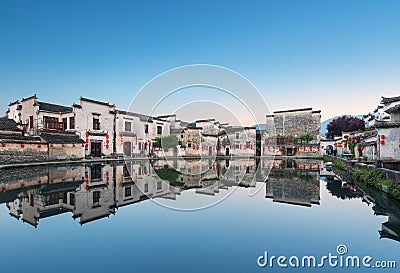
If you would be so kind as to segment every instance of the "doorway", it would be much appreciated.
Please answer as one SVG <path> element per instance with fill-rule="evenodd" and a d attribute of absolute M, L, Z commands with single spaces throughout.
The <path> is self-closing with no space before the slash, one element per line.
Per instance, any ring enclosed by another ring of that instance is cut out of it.
<path fill-rule="evenodd" d="M 124 142 L 123 145 L 123 154 L 127 156 L 131 156 L 131 142 Z"/>
<path fill-rule="evenodd" d="M 101 142 L 95 141 L 97 142 L 91 142 L 91 149 L 90 154 L 91 154 L 95 157 L 100 157 L 101 155 Z"/>
<path fill-rule="evenodd" d="M 213 150 L 213 149 L 210 145 L 209 150 L 209 156 L 212 156 Z"/>
<path fill-rule="evenodd" d="M 229 148 L 226 148 L 226 156 L 229 156 L 230 155 L 230 151 Z"/>

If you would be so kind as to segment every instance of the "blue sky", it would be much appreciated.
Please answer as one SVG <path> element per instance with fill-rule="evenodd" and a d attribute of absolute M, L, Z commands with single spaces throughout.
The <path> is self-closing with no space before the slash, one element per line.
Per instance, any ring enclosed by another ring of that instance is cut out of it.
<path fill-rule="evenodd" d="M 322 110 L 323 118 L 341 114 L 362 114 L 374 109 L 381 95 L 390 96 L 400 95 L 400 1 L 350 1 L 293 1 L 279 0 L 273 1 L 6 1 L 0 1 L 0 112 L 5 113 L 8 102 L 37 93 L 42 101 L 71 105 L 82 96 L 116 103 L 119 108 L 126 109 L 135 93 L 148 81 L 160 73 L 178 66 L 197 63 L 208 63 L 223 66 L 234 70 L 246 77 L 257 86 L 272 110 L 311 106 Z"/>

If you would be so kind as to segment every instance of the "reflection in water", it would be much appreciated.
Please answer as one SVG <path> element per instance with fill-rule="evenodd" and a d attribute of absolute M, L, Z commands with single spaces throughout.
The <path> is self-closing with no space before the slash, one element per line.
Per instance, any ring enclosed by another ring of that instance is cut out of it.
<path fill-rule="evenodd" d="M 272 198 L 274 202 L 280 202 L 290 204 L 306 206 L 310 206 L 313 204 L 319 204 L 320 196 L 320 177 L 319 173 L 321 161 L 313 160 L 304 160 L 300 161 L 288 160 L 271 162 L 269 163 L 273 165 L 266 184 L 266 198 Z"/>
<path fill-rule="evenodd" d="M 21 169 L 3 169 L 0 173 L 0 203 L 5 203 L 11 216 L 37 228 L 41 219 L 65 213 L 71 213 L 73 218 L 78 220 L 81 225 L 115 214 L 118 208 L 153 198 L 159 200 L 176 200 L 187 191 L 194 192 L 199 199 L 203 196 L 217 197 L 233 187 L 254 188 L 258 182 L 265 182 L 265 197 L 276 202 L 310 207 L 320 204 L 320 175 L 329 193 L 341 200 L 346 200 L 358 198 L 372 205 L 375 214 L 388 216 L 388 220 L 382 224 L 382 228 L 379 232 L 381 237 L 400 241 L 400 214 L 399 203 L 370 188 L 362 189 L 350 183 L 345 183 L 324 168 L 323 163 L 317 160 L 273 160 L 263 159 L 255 161 L 244 160 L 224 160 L 213 162 L 206 161 L 193 164 L 189 161 L 175 159 L 170 162 L 161 160 L 152 161 L 140 160 L 107 164 L 97 164 L 33 167 Z M 261 166 L 258 171 L 256 166 Z"/>

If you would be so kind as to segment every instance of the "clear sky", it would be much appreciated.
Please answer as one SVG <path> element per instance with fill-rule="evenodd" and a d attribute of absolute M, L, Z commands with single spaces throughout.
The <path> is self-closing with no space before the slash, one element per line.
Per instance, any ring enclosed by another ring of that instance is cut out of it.
<path fill-rule="evenodd" d="M 400 96 L 400 1 L 339 0 L 335 1 L 320 0 L 312 1 L 293 0 L 259 1 L 43 1 L 36 0 L 26 1 L 2 0 L 0 6 L 0 112 L 5 113 L 8 102 L 37 93 L 40 100 L 68 105 L 78 101 L 79 95 L 114 103 L 120 108 L 126 110 L 133 95 L 148 81 L 160 73 L 178 66 L 197 63 L 210 63 L 230 68 L 245 76 L 258 87 L 271 109 L 276 110 L 311 106 L 322 111 L 323 119 L 342 114 L 364 114 L 374 109 L 382 96 Z"/>

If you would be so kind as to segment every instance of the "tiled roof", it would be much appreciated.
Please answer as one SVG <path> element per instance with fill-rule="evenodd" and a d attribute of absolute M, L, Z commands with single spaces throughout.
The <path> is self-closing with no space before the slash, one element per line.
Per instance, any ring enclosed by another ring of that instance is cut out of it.
<path fill-rule="evenodd" d="M 27 141 L 40 141 L 40 139 L 39 137 L 29 136 L 25 136 L 21 134 L 15 133 L 5 134 L 1 134 L 0 132 L 0 139 L 5 140 L 10 140 Z"/>
<path fill-rule="evenodd" d="M 68 133 L 48 133 L 42 132 L 41 134 L 40 132 L 40 136 L 45 142 L 49 143 L 60 144 L 65 144 L 82 143 L 86 143 L 81 139 L 77 135 Z"/>
<path fill-rule="evenodd" d="M 114 103 L 113 105 L 107 102 L 104 102 L 95 100 L 82 97 L 80 97 L 80 100 L 83 101 L 92 103 L 102 105 L 111 107 L 115 107 Z"/>
<path fill-rule="evenodd" d="M 389 97 L 391 98 L 382 97 L 382 99 L 381 103 L 386 104 L 398 101 L 400 101 L 400 96 L 395 96 L 397 97 Z"/>
<path fill-rule="evenodd" d="M 70 113 L 73 111 L 72 107 L 70 107 L 59 105 L 42 102 L 39 102 L 38 100 L 37 104 L 39 105 L 39 110 L 47 112 L 58 113 Z"/>
<path fill-rule="evenodd" d="M 397 105 L 392 107 L 386 110 L 385 112 L 388 113 L 398 112 L 400 109 L 400 104 Z"/>
<path fill-rule="evenodd" d="M 6 118 L 0 118 L 0 130 L 3 131 L 19 131 L 17 124 L 14 120 Z"/>
<path fill-rule="evenodd" d="M 400 126 L 400 122 L 378 122 L 375 126 L 375 128 L 399 128 Z"/>
<path fill-rule="evenodd" d="M 116 113 L 119 114 L 130 116 L 132 116 L 139 117 L 140 121 L 152 123 L 153 121 L 153 117 L 146 115 L 132 112 L 120 110 L 116 110 Z M 155 118 L 155 119 L 164 121 L 165 120 Z"/>

